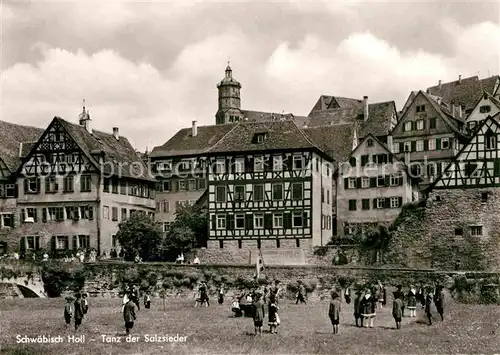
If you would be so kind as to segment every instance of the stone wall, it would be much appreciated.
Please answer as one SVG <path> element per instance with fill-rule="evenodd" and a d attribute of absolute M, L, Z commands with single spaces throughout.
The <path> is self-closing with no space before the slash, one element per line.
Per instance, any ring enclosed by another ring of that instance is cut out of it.
<path fill-rule="evenodd" d="M 391 262 L 410 267 L 428 267 L 451 270 L 488 270 L 492 271 L 500 269 L 500 220 L 497 215 L 500 208 L 500 188 L 484 188 L 482 189 L 458 189 L 436 190 L 430 193 L 424 207 L 406 211 L 399 217 L 399 226 L 393 237 L 390 256 Z M 482 227 L 482 235 L 473 235 L 473 227 Z"/>

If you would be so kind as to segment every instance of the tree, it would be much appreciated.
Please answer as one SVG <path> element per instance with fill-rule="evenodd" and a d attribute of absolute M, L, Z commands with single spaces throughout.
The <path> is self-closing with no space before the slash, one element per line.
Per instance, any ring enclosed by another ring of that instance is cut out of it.
<path fill-rule="evenodd" d="M 148 215 L 137 213 L 132 215 L 126 220 L 120 223 L 118 227 L 119 229 L 116 236 L 121 246 L 124 250 L 126 260 L 133 260 L 137 254 L 145 261 L 158 259 L 161 255 L 162 251 L 161 248 L 164 238 L 159 224 L 155 223 Z"/>
<path fill-rule="evenodd" d="M 174 259 L 181 252 L 185 252 L 197 247 L 205 246 L 206 244 L 208 229 L 208 217 L 206 212 L 201 205 L 184 205 L 177 208 L 175 221 L 171 225 L 164 242 L 165 255 L 170 259 Z"/>
<path fill-rule="evenodd" d="M 369 231 L 366 235 L 362 240 L 362 245 L 366 248 L 371 250 L 374 252 L 373 261 L 376 262 L 378 261 L 383 262 L 384 260 L 384 254 L 388 247 L 390 242 L 391 236 L 391 232 L 387 226 L 383 224 L 378 224 L 373 230 Z"/>

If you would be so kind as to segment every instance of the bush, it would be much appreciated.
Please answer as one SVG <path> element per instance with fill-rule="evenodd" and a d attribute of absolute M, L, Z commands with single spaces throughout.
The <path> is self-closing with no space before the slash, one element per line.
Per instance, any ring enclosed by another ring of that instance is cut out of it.
<path fill-rule="evenodd" d="M 130 268 L 126 269 L 123 275 L 123 282 L 126 283 L 130 284 L 131 283 L 137 283 L 139 280 L 140 279 L 138 270 L 135 268 Z"/>
<path fill-rule="evenodd" d="M 326 255 L 328 251 L 328 247 L 324 246 L 316 247 L 313 253 L 314 255 L 323 257 L 326 256 Z"/>
<path fill-rule="evenodd" d="M 200 276 L 198 273 L 197 273 L 191 272 L 193 273 L 189 273 L 185 276 L 191 280 L 191 283 L 195 283 L 199 280 Z"/>
<path fill-rule="evenodd" d="M 42 279 L 45 291 L 49 297 L 59 297 L 63 291 L 72 291 L 76 292 L 81 290 L 83 288 L 85 280 L 85 275 L 83 270 L 72 272 L 65 270 L 59 265 L 55 264 L 56 265 L 47 265 L 42 268 Z"/>

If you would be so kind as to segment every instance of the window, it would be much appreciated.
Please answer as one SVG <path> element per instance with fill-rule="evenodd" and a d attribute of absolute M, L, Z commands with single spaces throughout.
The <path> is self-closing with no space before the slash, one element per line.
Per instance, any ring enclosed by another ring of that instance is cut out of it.
<path fill-rule="evenodd" d="M 483 192 L 482 194 L 481 192 L 481 202 L 487 202 L 488 200 L 488 194 L 487 192 Z"/>
<path fill-rule="evenodd" d="M 293 158 L 293 169 L 296 170 L 300 170 L 304 168 L 304 163 L 303 158 L 302 156 L 294 155 Z"/>
<path fill-rule="evenodd" d="M 325 199 L 324 194 L 325 196 L 325 187 L 322 187 L 321 190 L 321 203 L 324 203 Z"/>
<path fill-rule="evenodd" d="M 186 191 L 186 181 L 182 180 L 178 180 L 178 190 L 181 191 Z"/>
<path fill-rule="evenodd" d="M 81 175 L 80 180 L 80 188 L 81 192 L 90 192 L 91 190 L 91 176 L 89 175 Z"/>
<path fill-rule="evenodd" d="M 69 219 L 74 220 L 78 220 L 79 218 L 79 214 L 78 207 L 75 207 L 70 206 L 66 207 L 66 218 Z"/>
<path fill-rule="evenodd" d="M 486 149 L 490 150 L 494 149 L 495 151 L 497 147 L 497 140 L 495 135 L 493 134 L 487 134 L 491 132 L 487 132 L 486 136 L 485 134 L 486 144 Z"/>
<path fill-rule="evenodd" d="M 399 184 L 399 179 L 402 177 L 398 175 L 390 175 L 390 186 L 398 186 Z"/>
<path fill-rule="evenodd" d="M 125 208 L 121 208 L 121 220 L 124 221 L 127 219 L 127 209 Z M 166 202 L 168 207 L 168 201 L 164 201 L 164 203 Z"/>
<path fill-rule="evenodd" d="M 80 214 L 82 219 L 87 219 L 92 220 L 93 218 L 93 207 L 91 206 L 83 206 L 81 207 L 80 208 Z"/>
<path fill-rule="evenodd" d="M 226 202 L 226 187 L 224 186 L 217 186 L 216 189 L 216 202 Z"/>
<path fill-rule="evenodd" d="M 245 161 L 244 158 L 236 158 L 235 161 L 235 173 L 244 173 L 245 169 L 244 165 Z"/>
<path fill-rule="evenodd" d="M 436 127 L 436 118 L 434 117 L 432 118 L 430 118 L 429 121 L 429 125 L 431 129 L 435 129 Z"/>
<path fill-rule="evenodd" d="M 425 150 L 424 149 L 424 144 L 423 140 L 417 140 L 416 143 L 416 150 L 417 152 Z"/>
<path fill-rule="evenodd" d="M 245 215 L 243 214 L 236 214 L 235 217 L 235 228 L 238 229 L 244 229 L 245 227 Z"/>
<path fill-rule="evenodd" d="M 283 157 L 280 155 L 276 155 L 278 156 L 273 156 L 273 171 L 282 171 L 283 169 Z"/>
<path fill-rule="evenodd" d="M 45 179 L 45 193 L 54 193 L 58 192 L 59 188 L 58 186 L 57 177 L 55 176 L 46 176 Z"/>
<path fill-rule="evenodd" d="M 253 200 L 256 201 L 263 201 L 264 199 L 264 185 L 253 185 Z"/>
<path fill-rule="evenodd" d="M 54 221 L 63 221 L 64 219 L 64 211 L 63 207 L 50 207 L 47 209 L 48 213 L 49 220 Z"/>
<path fill-rule="evenodd" d="M 260 229 L 264 228 L 264 215 L 262 214 L 254 214 L 254 228 L 256 229 Z"/>
<path fill-rule="evenodd" d="M 35 208 L 27 208 L 26 211 L 26 217 L 31 218 L 29 217 L 33 218 L 34 222 L 37 222 L 37 209 Z"/>
<path fill-rule="evenodd" d="M 127 190 L 127 183 L 124 181 L 120 181 L 120 194 L 121 194 L 125 195 Z M 167 183 L 169 183 L 168 187 L 169 185 L 169 190 L 167 191 L 170 191 L 170 182 Z"/>
<path fill-rule="evenodd" d="M 423 130 L 424 128 L 424 121 L 422 120 L 417 120 L 416 123 L 416 129 L 419 130 Z"/>
<path fill-rule="evenodd" d="M 327 202 L 327 204 L 330 204 L 330 192 L 327 188 L 326 190 Z"/>
<path fill-rule="evenodd" d="M 199 180 L 198 178 L 198 189 L 201 190 L 205 190 L 206 188 L 206 180 L 204 178 L 200 178 Z"/>
<path fill-rule="evenodd" d="M 215 173 L 218 174 L 219 174 L 225 173 L 225 160 L 219 159 L 216 162 L 216 169 Z"/>
<path fill-rule="evenodd" d="M 367 147 L 373 147 L 374 141 L 373 143 L 373 138 L 372 140 L 371 138 L 367 140 Z"/>
<path fill-rule="evenodd" d="M 283 198 L 283 185 L 281 184 L 273 184 L 272 187 L 272 199 L 275 200 L 282 200 Z"/>
<path fill-rule="evenodd" d="M 369 210 L 370 208 L 370 200 L 368 199 L 362 199 L 362 210 Z"/>
<path fill-rule="evenodd" d="M 351 189 L 358 187 L 356 185 L 356 178 L 349 178 L 348 181 L 348 188 Z"/>
<path fill-rule="evenodd" d="M 103 181 L 103 192 L 108 193 L 109 193 L 110 189 L 110 183 L 111 183 L 110 179 L 105 178 Z"/>
<path fill-rule="evenodd" d="M 425 112 L 425 105 L 417 105 L 416 108 L 416 112 Z"/>
<path fill-rule="evenodd" d="M 319 172 L 320 160 L 319 158 L 316 158 L 316 171 Z"/>
<path fill-rule="evenodd" d="M 9 227 L 13 228 L 14 226 L 14 218 L 12 213 L 2 213 L 1 216 L 1 227 Z"/>
<path fill-rule="evenodd" d="M 264 133 L 260 133 L 255 135 L 257 143 L 262 143 L 266 140 L 267 136 L 268 135 Z"/>
<path fill-rule="evenodd" d="M 162 182 L 162 191 L 167 192 L 171 191 L 171 181 L 168 181 L 166 180 Z M 122 188 L 122 184 L 120 184 L 120 188 Z"/>
<path fill-rule="evenodd" d="M 84 248 L 86 249 L 90 248 L 90 236 L 88 235 L 78 235 L 78 245 L 80 248 Z"/>
<path fill-rule="evenodd" d="M 352 157 L 349 159 L 349 163 L 351 167 L 355 167 L 356 165 L 356 157 Z"/>
<path fill-rule="evenodd" d="M 40 182 L 39 178 L 28 178 L 26 179 L 25 180 L 25 193 L 28 194 L 35 194 L 39 193 L 40 186 Z"/>
<path fill-rule="evenodd" d="M 399 198 L 397 197 L 391 197 L 390 200 L 390 207 L 392 208 L 396 208 L 400 207 L 399 204 Z"/>
<path fill-rule="evenodd" d="M 411 142 L 404 142 L 404 151 L 407 152 L 411 152 Z"/>
<path fill-rule="evenodd" d="M 474 236 L 482 236 L 483 234 L 483 227 L 481 226 L 472 226 L 470 227 L 471 231 L 471 235 Z"/>
<path fill-rule="evenodd" d="M 283 226 L 283 215 L 280 213 L 275 213 L 273 216 L 273 228 L 282 228 Z"/>
<path fill-rule="evenodd" d="M 255 156 L 254 161 L 254 171 L 256 172 L 260 172 L 264 171 L 264 157 L 262 156 Z"/>
<path fill-rule="evenodd" d="M 408 121 L 404 123 L 404 131 L 411 131 L 412 127 L 412 122 L 410 121 Z"/>
<path fill-rule="evenodd" d="M 261 242 L 260 237 L 257 241 L 257 248 L 260 249 L 261 247 Z"/>
<path fill-rule="evenodd" d="M 196 180 L 194 179 L 190 179 L 188 182 L 188 188 L 191 192 L 192 191 L 196 190 Z"/>
<path fill-rule="evenodd" d="M 356 202 L 358 201 L 354 200 L 350 200 L 348 201 L 349 207 L 349 211 L 355 211 L 357 209 Z"/>
<path fill-rule="evenodd" d="M 296 239 L 296 247 L 299 248 L 300 246 L 300 239 Z"/>
<path fill-rule="evenodd" d="M 491 106 L 489 105 L 482 105 L 484 106 L 480 106 L 480 113 L 487 113 L 491 111 Z"/>
<path fill-rule="evenodd" d="M 26 249 L 32 250 L 36 250 L 40 249 L 39 240 L 40 237 L 38 236 L 27 236 L 26 239 L 26 245 L 25 243 Z"/>
<path fill-rule="evenodd" d="M 463 234 L 463 229 L 461 228 L 455 228 L 455 235 L 458 236 L 462 236 Z"/>
<path fill-rule="evenodd" d="M 112 207 L 112 221 L 118 221 L 118 208 L 116 207 Z"/>
<path fill-rule="evenodd" d="M 299 227 L 303 227 L 304 226 L 303 219 L 303 214 L 300 212 L 293 212 L 293 220 L 292 218 L 293 225 L 291 225 L 295 228 Z"/>
<path fill-rule="evenodd" d="M 361 187 L 364 188 L 369 188 L 370 186 L 370 178 L 368 177 L 362 177 L 361 180 Z"/>
<path fill-rule="evenodd" d="M 276 248 L 280 248 L 280 240 L 278 239 L 276 239 Z"/>
<path fill-rule="evenodd" d="M 219 245 L 220 249 L 223 249 L 224 243 L 223 245 L 223 240 L 219 240 Z"/>
<path fill-rule="evenodd" d="M 226 216 L 224 215 L 218 215 L 217 218 L 217 223 L 216 228 L 219 229 L 225 229 L 226 227 Z"/>
<path fill-rule="evenodd" d="M 56 248 L 59 249 L 69 249 L 69 240 L 68 236 L 57 236 L 56 239 Z"/>
<path fill-rule="evenodd" d="M 385 207 L 385 199 L 383 198 L 377 198 L 376 201 L 376 205 L 377 209 L 381 209 Z"/>
<path fill-rule="evenodd" d="M 400 152 L 400 144 L 398 143 L 393 143 L 392 148 L 392 152 L 396 154 Z"/>
<path fill-rule="evenodd" d="M 428 150 L 431 151 L 436 149 L 436 139 L 429 139 L 428 142 Z"/>
<path fill-rule="evenodd" d="M 108 218 L 109 220 L 109 206 L 103 206 L 103 219 L 107 220 Z"/>
<path fill-rule="evenodd" d="M 441 141 L 441 149 L 449 149 L 450 147 L 450 145 L 449 138 L 442 138 Z"/>
<path fill-rule="evenodd" d="M 118 180 L 114 179 L 112 181 L 112 193 L 117 194 L 118 192 L 118 186 L 119 184 Z"/>
<path fill-rule="evenodd" d="M 245 199 L 245 186 L 243 185 L 237 185 L 235 186 L 234 187 L 234 201 L 244 201 Z"/>
<path fill-rule="evenodd" d="M 377 179 L 377 187 L 384 187 L 385 185 L 385 176 L 378 176 Z"/>
<path fill-rule="evenodd" d="M 293 183 L 292 186 L 292 199 L 295 200 L 299 200 L 303 199 L 303 183 Z"/>
<path fill-rule="evenodd" d="M 5 187 L 5 197 L 7 198 L 11 198 L 15 197 L 15 193 L 16 189 L 14 184 L 6 184 Z"/>
<path fill-rule="evenodd" d="M 179 162 L 179 170 L 189 170 L 191 165 L 191 161 L 187 160 L 183 160 Z"/>

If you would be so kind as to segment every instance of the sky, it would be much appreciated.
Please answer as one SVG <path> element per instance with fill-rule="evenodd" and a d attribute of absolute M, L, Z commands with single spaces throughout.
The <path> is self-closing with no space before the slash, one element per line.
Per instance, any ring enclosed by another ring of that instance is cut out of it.
<path fill-rule="evenodd" d="M 181 128 L 190 126 L 194 119 L 200 126 L 214 124 L 217 107 L 217 83 L 223 78 L 226 65 L 230 60 L 234 78 L 242 84 L 241 97 L 242 109 L 307 115 L 321 94 L 360 98 L 367 95 L 369 102 L 394 101 L 400 110 L 411 91 L 437 85 L 438 80 L 449 81 L 476 75 L 483 77 L 500 74 L 500 6 L 498 1 L 481 2 L 395 1 L 296 2 L 194 1 L 179 2 L 155 1 L 29 1 L 25 2 L 0 0 L 1 61 L 0 120 L 45 127 L 55 115 L 76 123 L 84 98 L 95 129 L 111 133 L 114 126 L 140 151 L 162 145 Z"/>

